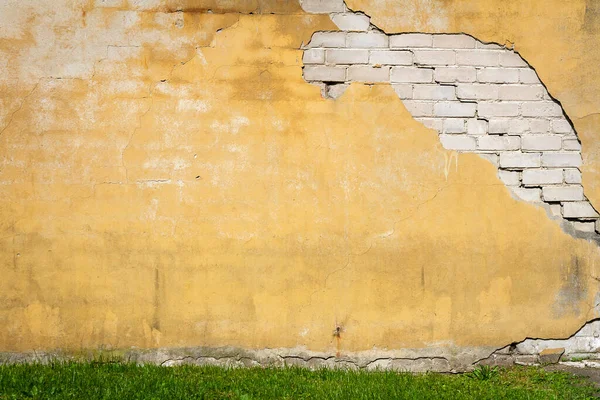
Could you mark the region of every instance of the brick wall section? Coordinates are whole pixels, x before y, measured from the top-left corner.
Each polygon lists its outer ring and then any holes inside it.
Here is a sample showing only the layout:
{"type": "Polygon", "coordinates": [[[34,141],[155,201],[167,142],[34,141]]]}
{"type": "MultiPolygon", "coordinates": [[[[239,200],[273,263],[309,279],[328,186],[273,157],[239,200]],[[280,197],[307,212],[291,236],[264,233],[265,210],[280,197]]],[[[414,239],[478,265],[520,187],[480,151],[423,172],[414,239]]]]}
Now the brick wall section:
{"type": "Polygon", "coordinates": [[[554,217],[561,218],[568,232],[598,240],[600,227],[599,215],[584,194],[580,169],[582,162],[580,143],[560,104],[553,100],[533,69],[516,52],[495,44],[485,44],[465,34],[432,34],[414,33],[387,35],[369,23],[369,16],[349,10],[342,0],[302,0],[304,11],[328,14],[341,31],[315,33],[304,50],[304,80],[323,86],[324,95],[334,98],[342,94],[350,82],[390,83],[413,117],[438,133],[442,144],[446,149],[481,154],[497,166],[499,179],[518,197],[524,201],[548,205],[547,209],[554,217]]]}

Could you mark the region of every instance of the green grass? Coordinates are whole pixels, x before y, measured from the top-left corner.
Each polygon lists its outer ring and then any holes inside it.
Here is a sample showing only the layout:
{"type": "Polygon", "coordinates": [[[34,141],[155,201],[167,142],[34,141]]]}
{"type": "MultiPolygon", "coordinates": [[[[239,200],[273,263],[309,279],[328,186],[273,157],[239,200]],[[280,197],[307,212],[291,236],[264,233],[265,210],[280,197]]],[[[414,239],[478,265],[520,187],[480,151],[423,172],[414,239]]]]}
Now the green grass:
{"type": "Polygon", "coordinates": [[[56,363],[48,365],[22,365],[0,366],[0,399],[195,399],[552,399],[589,399],[599,391],[580,379],[562,372],[547,372],[540,368],[520,367],[505,369],[481,369],[477,372],[460,375],[395,373],[391,372],[357,372],[337,370],[311,370],[296,368],[280,368],[227,369],[216,367],[203,367],[183,366],[179,367],[139,366],[132,364],[104,362],[89,362],[85,363],[56,363]]]}

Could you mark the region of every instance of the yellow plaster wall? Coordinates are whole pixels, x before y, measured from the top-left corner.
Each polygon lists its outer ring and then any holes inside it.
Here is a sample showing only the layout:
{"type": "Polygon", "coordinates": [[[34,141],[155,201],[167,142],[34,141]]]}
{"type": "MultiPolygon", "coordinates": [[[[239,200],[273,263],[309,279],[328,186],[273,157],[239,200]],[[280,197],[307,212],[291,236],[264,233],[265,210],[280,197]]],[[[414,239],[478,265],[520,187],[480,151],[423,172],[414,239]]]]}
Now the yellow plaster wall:
{"type": "MultiPolygon", "coordinates": [[[[527,337],[568,337],[596,312],[600,255],[597,245],[569,237],[542,209],[513,199],[489,162],[472,154],[458,154],[442,149],[436,133],[414,121],[388,85],[354,85],[337,101],[322,99],[318,88],[303,82],[300,45],[315,31],[334,28],[327,16],[306,15],[290,1],[178,3],[105,1],[89,2],[20,1],[1,13],[0,63],[6,71],[0,83],[0,351],[136,347],[233,346],[248,348],[305,347],[310,350],[349,352],[374,349],[499,346],[527,337]],[[340,344],[331,335],[337,326],[343,327],[340,344]]],[[[531,29],[539,56],[523,52],[568,111],[595,108],[592,78],[571,67],[544,67],[544,61],[560,56],[566,65],[578,64],[581,54],[554,43],[574,35],[566,30],[549,37],[531,29]]],[[[349,6],[369,12],[388,32],[428,29],[426,25],[394,26],[385,16],[400,12],[397,4],[376,5],[351,1],[349,6]]],[[[491,15],[479,6],[454,24],[435,28],[468,31],[491,15]]],[[[584,140],[586,192],[593,187],[593,135],[580,132],[584,140]]],[[[502,17],[508,26],[527,25],[516,10],[502,17]]],[[[433,11],[454,17],[457,7],[433,11]]],[[[579,130],[590,119],[575,120],[579,130]]],[[[563,17],[567,25],[576,11],[563,17]]]]}

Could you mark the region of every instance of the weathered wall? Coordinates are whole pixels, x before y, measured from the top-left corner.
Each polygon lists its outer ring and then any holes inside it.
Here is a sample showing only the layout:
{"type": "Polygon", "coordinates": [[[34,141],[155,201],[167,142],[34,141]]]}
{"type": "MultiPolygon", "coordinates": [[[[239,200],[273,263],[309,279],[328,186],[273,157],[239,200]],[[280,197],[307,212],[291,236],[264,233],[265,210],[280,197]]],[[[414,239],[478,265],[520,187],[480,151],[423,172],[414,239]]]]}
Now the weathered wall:
{"type": "MultiPolygon", "coordinates": [[[[413,119],[389,84],[353,84],[338,100],[322,99],[320,89],[303,80],[303,47],[316,31],[337,30],[327,14],[310,14],[293,1],[95,1],[2,1],[0,9],[0,237],[0,352],[62,349],[232,347],[249,350],[280,349],[278,354],[376,358],[444,357],[451,366],[473,362],[500,347],[527,337],[567,337],[596,314],[600,253],[595,243],[571,237],[539,207],[513,198],[492,164],[478,156],[443,149],[437,133],[413,119]]],[[[347,6],[367,13],[387,33],[411,31],[465,32],[485,41],[511,40],[572,118],[583,145],[583,185],[592,204],[600,204],[600,187],[594,184],[597,166],[594,116],[598,83],[590,63],[598,56],[595,21],[581,0],[521,9],[517,2],[448,2],[414,1],[412,18],[394,18],[408,9],[401,3],[355,1],[347,6]]]]}

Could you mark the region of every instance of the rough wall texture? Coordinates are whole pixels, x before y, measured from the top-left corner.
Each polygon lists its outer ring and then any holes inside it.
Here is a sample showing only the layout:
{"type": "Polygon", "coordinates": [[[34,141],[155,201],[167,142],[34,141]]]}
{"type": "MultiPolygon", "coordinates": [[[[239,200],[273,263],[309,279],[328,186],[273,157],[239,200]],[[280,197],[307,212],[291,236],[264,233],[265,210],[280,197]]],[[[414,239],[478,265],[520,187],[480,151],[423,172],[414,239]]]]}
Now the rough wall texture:
{"type": "MultiPolygon", "coordinates": [[[[403,366],[417,359],[429,369],[448,370],[471,364],[506,345],[530,337],[566,338],[596,316],[600,254],[596,243],[568,235],[541,207],[514,198],[493,164],[477,155],[444,149],[437,132],[414,119],[390,84],[352,84],[338,100],[321,98],[320,88],[304,81],[304,48],[315,32],[339,30],[328,14],[290,1],[97,1],[2,2],[0,13],[0,149],[0,350],[9,354],[37,350],[72,352],[93,349],[160,349],[136,352],[136,359],[170,363],[188,360],[231,360],[237,363],[265,362],[346,363],[357,366],[403,366]]],[[[582,46],[596,32],[535,32],[534,50],[566,61],[553,67],[517,48],[573,120],[583,145],[583,185],[592,204],[598,204],[593,172],[598,164],[589,151],[598,145],[589,119],[581,122],[575,109],[594,110],[594,75],[558,85],[556,76],[566,78],[579,52],[550,52],[568,40],[582,46]],[[541,33],[551,46],[540,44],[541,33]]],[[[371,22],[389,33],[432,31],[417,25],[397,28],[376,22],[381,16],[394,15],[402,8],[394,3],[347,4],[371,16],[371,22]]],[[[474,2],[464,27],[441,26],[443,33],[466,32],[483,41],[505,42],[468,29],[485,23],[495,2],[474,2]]],[[[520,33],[530,21],[513,21],[513,10],[497,17],[520,33]]],[[[426,19],[454,14],[444,8],[427,8],[426,19]]],[[[584,14],[556,14],[555,21],[568,23],[584,14]]],[[[346,16],[335,16],[338,25],[357,23],[346,16]]],[[[580,10],[585,4],[579,1],[560,6],[580,10]]],[[[314,0],[314,8],[328,4],[314,0]]]]}

